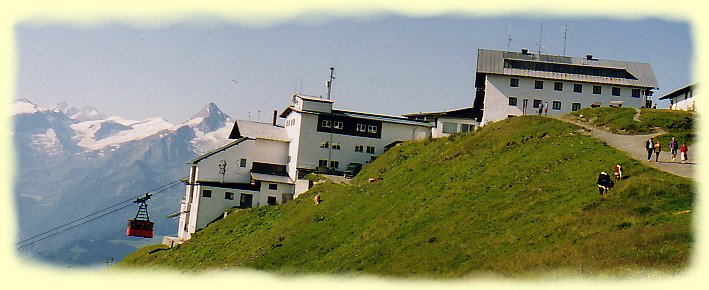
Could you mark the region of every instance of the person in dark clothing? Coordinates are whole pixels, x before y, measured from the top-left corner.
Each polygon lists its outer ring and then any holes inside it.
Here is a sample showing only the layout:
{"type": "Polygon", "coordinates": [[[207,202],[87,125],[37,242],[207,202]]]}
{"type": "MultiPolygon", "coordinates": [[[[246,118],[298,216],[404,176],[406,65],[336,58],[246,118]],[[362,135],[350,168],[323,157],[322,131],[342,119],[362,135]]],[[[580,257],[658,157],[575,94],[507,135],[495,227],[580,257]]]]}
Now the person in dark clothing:
{"type": "Polygon", "coordinates": [[[599,193],[602,198],[607,193],[609,189],[613,187],[613,182],[610,177],[606,172],[601,172],[599,176],[598,177],[597,184],[599,189],[599,193]]]}
{"type": "Polygon", "coordinates": [[[652,138],[651,138],[646,142],[645,149],[647,150],[648,154],[647,160],[650,161],[652,157],[652,155],[654,151],[654,143],[652,138]]]}

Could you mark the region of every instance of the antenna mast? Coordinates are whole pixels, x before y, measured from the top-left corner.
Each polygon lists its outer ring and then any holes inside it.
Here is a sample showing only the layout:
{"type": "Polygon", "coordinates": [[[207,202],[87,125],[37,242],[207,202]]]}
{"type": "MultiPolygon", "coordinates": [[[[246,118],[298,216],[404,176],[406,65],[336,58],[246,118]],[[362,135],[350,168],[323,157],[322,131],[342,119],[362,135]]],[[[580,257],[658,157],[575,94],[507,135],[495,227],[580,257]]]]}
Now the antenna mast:
{"type": "Polygon", "coordinates": [[[511,34],[511,24],[508,24],[508,40],[507,47],[509,52],[511,49],[511,44],[513,40],[511,34]]]}
{"type": "Polygon", "coordinates": [[[538,46],[538,54],[540,55],[542,52],[542,40],[543,24],[544,23],[540,22],[540,32],[538,46]]]}
{"type": "Polygon", "coordinates": [[[563,33],[563,51],[562,56],[565,56],[566,49],[567,33],[567,29],[568,25],[564,25],[562,29],[563,33]]]}
{"type": "Polygon", "coordinates": [[[329,80],[326,83],[328,91],[327,92],[327,100],[330,100],[331,98],[332,81],[336,78],[333,76],[334,72],[334,67],[330,67],[330,71],[331,71],[329,80]]]}

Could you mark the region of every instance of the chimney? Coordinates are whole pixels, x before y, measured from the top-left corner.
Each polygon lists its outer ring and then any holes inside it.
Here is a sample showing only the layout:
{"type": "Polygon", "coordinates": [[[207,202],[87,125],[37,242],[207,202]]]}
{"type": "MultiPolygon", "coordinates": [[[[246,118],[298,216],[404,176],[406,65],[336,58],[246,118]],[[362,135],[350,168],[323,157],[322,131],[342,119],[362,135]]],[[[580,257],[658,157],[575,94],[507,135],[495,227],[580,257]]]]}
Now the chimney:
{"type": "Polygon", "coordinates": [[[526,48],[522,48],[521,50],[522,54],[523,54],[527,55],[528,53],[528,49],[526,48]]]}
{"type": "Polygon", "coordinates": [[[275,126],[276,126],[278,111],[276,110],[273,111],[272,125],[275,126]]]}
{"type": "Polygon", "coordinates": [[[593,60],[593,58],[592,54],[587,54],[586,57],[587,60],[593,60]]]}

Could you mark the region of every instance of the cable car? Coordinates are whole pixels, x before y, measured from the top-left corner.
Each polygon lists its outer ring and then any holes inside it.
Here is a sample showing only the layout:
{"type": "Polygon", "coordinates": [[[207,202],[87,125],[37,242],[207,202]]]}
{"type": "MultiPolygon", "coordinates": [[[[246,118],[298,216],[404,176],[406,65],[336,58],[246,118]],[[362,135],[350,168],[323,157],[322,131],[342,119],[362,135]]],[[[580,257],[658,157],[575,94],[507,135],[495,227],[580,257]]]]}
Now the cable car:
{"type": "Polygon", "coordinates": [[[153,230],[154,223],[150,221],[147,209],[147,205],[146,201],[152,196],[149,194],[147,192],[145,197],[137,198],[135,202],[139,204],[139,209],[135,217],[135,218],[128,220],[128,226],[126,230],[126,235],[130,236],[148,238],[153,238],[154,232],[154,228],[153,230]]]}

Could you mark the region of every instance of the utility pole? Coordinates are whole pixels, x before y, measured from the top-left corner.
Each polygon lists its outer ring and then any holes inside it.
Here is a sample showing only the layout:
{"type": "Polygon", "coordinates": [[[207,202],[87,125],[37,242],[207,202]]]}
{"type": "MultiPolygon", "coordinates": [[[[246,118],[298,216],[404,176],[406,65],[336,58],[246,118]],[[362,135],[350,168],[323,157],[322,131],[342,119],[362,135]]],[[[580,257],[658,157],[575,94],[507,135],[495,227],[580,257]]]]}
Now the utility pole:
{"type": "Polygon", "coordinates": [[[331,71],[329,80],[326,83],[328,91],[327,92],[327,99],[330,100],[331,98],[332,81],[336,78],[332,75],[334,75],[334,67],[330,67],[330,71],[331,71]]]}
{"type": "MultiPolygon", "coordinates": [[[[330,127],[328,147],[328,160],[327,158],[328,165],[327,163],[328,168],[332,168],[332,158],[333,133],[334,121],[332,113],[330,115],[330,127]]],[[[330,100],[331,98],[332,81],[335,79],[334,74],[334,67],[330,67],[330,77],[328,81],[326,82],[327,86],[327,99],[330,100]]]]}

